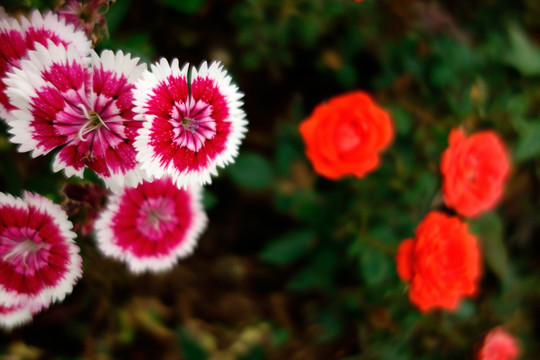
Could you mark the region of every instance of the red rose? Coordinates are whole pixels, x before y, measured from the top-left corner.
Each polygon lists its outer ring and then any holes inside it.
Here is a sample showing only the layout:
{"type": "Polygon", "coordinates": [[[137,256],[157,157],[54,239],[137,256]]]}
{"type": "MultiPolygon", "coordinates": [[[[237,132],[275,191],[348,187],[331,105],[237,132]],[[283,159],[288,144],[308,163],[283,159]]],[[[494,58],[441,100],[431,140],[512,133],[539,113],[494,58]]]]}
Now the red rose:
{"type": "Polygon", "coordinates": [[[461,297],[475,295],[481,272],[481,256],[477,238],[468,232],[467,225],[461,221],[458,217],[446,215],[436,211],[431,211],[417,227],[414,238],[403,241],[399,246],[396,258],[398,275],[404,280],[410,282],[409,298],[423,313],[437,307],[455,311],[461,297]]]}
{"type": "Polygon", "coordinates": [[[306,145],[306,155],[310,160],[316,172],[330,179],[337,179],[347,175],[363,176],[377,167],[379,163],[379,153],[391,142],[393,130],[391,120],[388,113],[375,104],[369,95],[359,91],[334,97],[328,102],[316,106],[312,114],[301,124],[299,129],[306,145]]]}
{"type": "Polygon", "coordinates": [[[483,131],[466,137],[462,130],[457,129],[451,132],[449,138],[449,146],[442,155],[441,170],[443,177],[443,194],[446,205],[453,208],[460,214],[464,216],[473,217],[494,207],[501,198],[510,169],[510,159],[503,141],[492,131],[483,131]]]}
{"type": "Polygon", "coordinates": [[[481,348],[477,358],[479,360],[512,360],[516,358],[520,351],[519,347],[515,339],[502,328],[498,327],[490,331],[487,335],[481,348]]]}

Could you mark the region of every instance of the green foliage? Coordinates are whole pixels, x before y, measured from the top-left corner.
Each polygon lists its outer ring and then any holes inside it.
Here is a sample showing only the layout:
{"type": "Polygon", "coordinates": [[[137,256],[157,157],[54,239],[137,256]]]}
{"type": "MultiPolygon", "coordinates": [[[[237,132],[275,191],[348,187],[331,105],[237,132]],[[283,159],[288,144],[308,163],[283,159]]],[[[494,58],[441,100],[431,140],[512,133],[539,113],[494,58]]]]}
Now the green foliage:
{"type": "Polygon", "coordinates": [[[528,37],[524,30],[517,24],[513,23],[508,27],[509,47],[508,51],[505,53],[503,58],[512,66],[526,76],[535,76],[540,75],[540,48],[533,43],[528,37]]]}
{"type": "Polygon", "coordinates": [[[379,250],[373,248],[367,247],[360,253],[360,269],[362,278],[368,286],[375,286],[380,284],[387,279],[392,271],[394,264],[391,258],[390,258],[379,250]]]}
{"type": "Polygon", "coordinates": [[[202,348],[195,342],[188,332],[184,329],[180,328],[177,332],[178,342],[181,348],[181,351],[185,359],[196,360],[205,360],[208,358],[206,354],[202,348]]]}
{"type": "Polygon", "coordinates": [[[314,232],[309,229],[307,230],[301,230],[287,233],[276,239],[268,243],[266,247],[262,251],[260,255],[262,259],[266,262],[274,264],[287,264],[297,260],[305,254],[313,245],[314,232]]]}
{"type": "Polygon", "coordinates": [[[487,264],[498,277],[503,285],[508,286],[510,281],[512,281],[512,276],[507,252],[503,237],[504,234],[502,221],[496,213],[490,212],[483,215],[479,218],[472,221],[473,230],[480,238],[482,246],[482,252],[487,264]]]}
{"type": "Polygon", "coordinates": [[[528,122],[526,123],[522,123],[518,130],[521,135],[513,153],[513,158],[519,162],[528,160],[540,154],[540,141],[537,140],[540,139],[540,120],[528,122]]]}
{"type": "Polygon", "coordinates": [[[180,12],[189,14],[193,14],[197,12],[202,8],[206,1],[207,0],[184,0],[180,1],[174,0],[159,0],[164,4],[169,7],[180,12]]]}
{"type": "Polygon", "coordinates": [[[228,168],[228,174],[234,182],[240,186],[250,190],[262,190],[271,186],[273,178],[273,171],[267,159],[261,155],[254,153],[244,152],[239,155],[234,164],[228,168]]]}

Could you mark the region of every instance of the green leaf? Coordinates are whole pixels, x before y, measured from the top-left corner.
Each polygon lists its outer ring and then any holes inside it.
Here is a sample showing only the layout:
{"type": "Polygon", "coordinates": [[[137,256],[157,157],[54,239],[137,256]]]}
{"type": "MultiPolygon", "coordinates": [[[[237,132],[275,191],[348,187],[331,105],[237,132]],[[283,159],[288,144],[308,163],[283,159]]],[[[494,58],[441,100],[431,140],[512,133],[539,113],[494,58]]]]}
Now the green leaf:
{"type": "Polygon", "coordinates": [[[523,74],[523,75],[528,76],[540,75],[540,50],[528,37],[524,30],[516,24],[509,25],[508,32],[510,46],[504,58],[507,62],[523,74]]]}
{"type": "Polygon", "coordinates": [[[239,156],[234,164],[228,167],[228,172],[231,178],[238,186],[252,190],[262,190],[267,188],[273,183],[273,173],[272,168],[267,159],[260,155],[255,153],[244,153],[239,156]]]}
{"type": "Polygon", "coordinates": [[[487,264],[491,269],[499,278],[504,285],[508,285],[510,280],[509,261],[505,245],[503,241],[503,224],[500,218],[496,213],[489,212],[471,222],[472,228],[479,238],[481,243],[483,255],[487,264]]]}
{"type": "Polygon", "coordinates": [[[322,249],[313,256],[310,264],[294,275],[288,285],[292,290],[301,291],[313,289],[317,289],[329,292],[335,291],[334,288],[334,275],[336,268],[340,261],[336,252],[330,249],[322,249]]]}
{"type": "Polygon", "coordinates": [[[205,0],[161,0],[162,3],[169,7],[181,12],[189,14],[193,14],[197,12],[201,9],[205,2],[205,0]]]}
{"type": "Polygon", "coordinates": [[[183,358],[193,360],[205,360],[208,358],[205,352],[195,341],[191,336],[185,329],[182,328],[177,331],[177,336],[183,356],[183,358]]]}
{"type": "Polygon", "coordinates": [[[299,231],[290,232],[270,242],[262,251],[260,255],[263,261],[274,264],[287,264],[296,261],[310,249],[312,244],[314,235],[311,230],[301,230],[299,231]]]}
{"type": "Polygon", "coordinates": [[[525,161],[539,154],[540,154],[540,121],[535,121],[537,122],[524,123],[523,127],[520,131],[521,135],[515,148],[513,155],[514,160],[520,162],[525,161]]]}
{"type": "Polygon", "coordinates": [[[372,286],[380,284],[390,276],[392,267],[392,260],[380,251],[374,248],[367,246],[363,250],[360,256],[360,265],[361,275],[367,285],[372,286]]]}
{"type": "Polygon", "coordinates": [[[387,107],[393,119],[397,134],[405,136],[409,134],[411,130],[412,126],[412,118],[410,114],[404,109],[398,105],[392,105],[387,107]]]}

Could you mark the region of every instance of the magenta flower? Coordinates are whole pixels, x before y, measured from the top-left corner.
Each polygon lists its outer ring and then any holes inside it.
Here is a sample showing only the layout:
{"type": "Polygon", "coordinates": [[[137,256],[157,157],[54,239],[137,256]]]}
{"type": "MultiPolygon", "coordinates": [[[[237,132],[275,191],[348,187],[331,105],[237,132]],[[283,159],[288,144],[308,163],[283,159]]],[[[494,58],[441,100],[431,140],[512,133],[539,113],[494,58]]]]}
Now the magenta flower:
{"type": "Polygon", "coordinates": [[[0,193],[0,304],[6,308],[23,304],[48,304],[54,301],[61,300],[70,292],[82,273],[81,266],[82,260],[78,253],[79,249],[74,240],[76,235],[72,230],[72,223],[68,220],[67,215],[61,208],[50,200],[36,194],[25,193],[23,199],[0,193]]]}
{"type": "Polygon", "coordinates": [[[82,58],[89,55],[91,50],[91,42],[82,31],[76,31],[73,25],[66,24],[64,19],[59,19],[57,15],[51,12],[48,12],[42,15],[35,9],[28,18],[24,17],[20,17],[20,21],[6,14],[4,10],[0,8],[0,51],[0,117],[8,121],[12,118],[11,111],[15,108],[10,102],[6,92],[6,84],[2,81],[10,71],[19,66],[20,60],[24,58],[30,50],[34,50],[37,43],[48,47],[49,41],[57,45],[61,44],[65,46],[72,44],[82,58]]]}
{"type": "Polygon", "coordinates": [[[82,177],[85,166],[94,171],[112,188],[119,188],[124,184],[135,186],[141,179],[136,160],[136,153],[133,143],[141,122],[134,120],[132,91],[134,82],[142,72],[146,65],[138,65],[138,59],[132,59],[129,53],[125,55],[120,51],[115,54],[109,50],[103,51],[101,58],[93,52],[89,67],[73,47],[57,46],[49,43],[48,49],[38,44],[36,51],[29,52],[27,60],[20,61],[20,68],[9,74],[5,81],[8,86],[7,92],[12,103],[17,109],[13,110],[14,118],[9,123],[12,143],[20,144],[19,152],[32,151],[33,157],[45,154],[56,148],[60,149],[55,158],[53,166],[54,171],[64,170],[67,176],[75,175],[82,177]]]}
{"type": "Polygon", "coordinates": [[[173,59],[171,66],[164,58],[158,63],[151,65],[151,72],[145,71],[141,80],[137,82],[134,92],[137,118],[145,121],[135,142],[137,158],[149,175],[159,178],[167,174],[179,187],[194,184],[202,185],[211,182],[210,175],[217,175],[217,166],[222,167],[234,161],[241,140],[244,136],[247,123],[241,101],[243,94],[239,92],[237,86],[231,83],[231,78],[217,61],[208,66],[205,61],[198,70],[192,66],[189,79],[188,76],[189,63],[180,70],[178,59],[173,59]]]}
{"type": "Polygon", "coordinates": [[[121,191],[112,195],[106,208],[101,214],[95,224],[97,244],[100,250],[106,255],[127,263],[129,269],[136,273],[147,271],[157,272],[170,269],[179,260],[192,252],[200,235],[207,223],[207,218],[200,201],[201,191],[199,187],[190,187],[183,189],[176,187],[170,178],[165,177],[151,182],[144,181],[135,188],[125,188],[121,191]]]}

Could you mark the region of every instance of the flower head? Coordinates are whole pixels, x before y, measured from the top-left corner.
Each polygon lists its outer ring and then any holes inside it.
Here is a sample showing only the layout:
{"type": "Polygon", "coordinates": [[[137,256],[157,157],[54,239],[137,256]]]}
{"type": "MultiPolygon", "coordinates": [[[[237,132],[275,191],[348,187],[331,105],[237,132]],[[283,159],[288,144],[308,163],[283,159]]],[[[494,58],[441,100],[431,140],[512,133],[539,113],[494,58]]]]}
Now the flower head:
{"type": "Polygon", "coordinates": [[[374,170],[379,164],[379,153],[389,145],[392,139],[393,128],[390,116],[372,100],[368,94],[358,91],[334,97],[327,103],[318,105],[310,116],[301,124],[299,129],[306,145],[306,153],[316,172],[330,179],[338,179],[347,175],[362,177],[367,173],[374,170]]]}
{"type": "Polygon", "coordinates": [[[62,300],[66,294],[70,293],[75,283],[81,276],[81,258],[78,253],[79,249],[74,240],[76,235],[71,231],[72,225],[64,211],[50,200],[32,193],[25,193],[24,198],[15,198],[10,195],[0,193],[0,293],[1,305],[6,308],[28,304],[48,304],[53,301],[62,300]]]}
{"type": "Polygon", "coordinates": [[[54,171],[64,170],[67,176],[82,176],[85,167],[92,169],[112,188],[120,188],[123,184],[136,185],[141,179],[133,143],[141,122],[134,120],[132,91],[134,83],[146,65],[138,65],[138,59],[132,59],[130,55],[106,50],[99,56],[93,53],[89,67],[72,46],[54,45],[49,43],[48,48],[37,44],[36,51],[29,52],[27,60],[20,61],[20,68],[11,73],[6,81],[8,87],[7,92],[17,109],[13,111],[15,118],[9,122],[12,142],[20,144],[19,152],[32,151],[32,157],[45,154],[59,147],[53,166],[54,171]]]}
{"type": "Polygon", "coordinates": [[[467,226],[457,217],[449,216],[436,211],[431,211],[417,227],[414,238],[405,240],[400,244],[396,258],[398,275],[404,280],[410,283],[409,299],[423,312],[436,308],[455,310],[463,296],[473,296],[477,290],[481,272],[481,256],[477,238],[469,233],[467,226]]]}
{"type": "Polygon", "coordinates": [[[95,224],[98,247],[106,255],[117,259],[126,262],[130,270],[136,273],[146,271],[163,271],[169,269],[176,263],[178,259],[186,256],[192,252],[199,236],[206,226],[207,218],[200,201],[200,187],[190,187],[183,189],[175,186],[170,178],[165,177],[151,182],[144,181],[135,188],[125,188],[111,197],[105,210],[99,217],[95,224]]]}
{"type": "Polygon", "coordinates": [[[29,51],[34,50],[38,43],[46,47],[50,44],[68,46],[70,43],[81,57],[85,57],[90,54],[91,48],[91,42],[82,31],[76,31],[73,25],[67,24],[55,14],[51,12],[47,12],[42,15],[39,11],[35,10],[30,13],[29,17],[22,17],[18,20],[4,13],[0,13],[0,116],[8,121],[12,118],[11,111],[15,109],[6,93],[6,84],[1,80],[5,79],[7,73],[18,67],[21,60],[27,55],[29,51]]]}
{"type": "Polygon", "coordinates": [[[65,19],[67,23],[73,24],[76,28],[84,31],[88,37],[92,37],[94,43],[98,41],[101,37],[101,32],[106,32],[106,20],[104,14],[104,12],[100,10],[104,7],[108,7],[111,2],[115,0],[89,0],[85,1],[77,0],[67,0],[56,11],[59,16],[60,17],[65,19]]]}
{"type": "Polygon", "coordinates": [[[198,70],[193,66],[189,72],[189,63],[180,70],[178,60],[174,59],[171,65],[163,58],[159,63],[151,65],[151,72],[145,72],[142,79],[137,83],[134,93],[137,116],[145,122],[135,142],[137,158],[150,176],[161,177],[168,174],[179,187],[194,184],[202,185],[211,182],[210,174],[217,175],[217,166],[222,167],[234,161],[240,142],[246,130],[246,122],[240,100],[243,95],[231,82],[231,78],[217,61],[208,65],[205,61],[198,70]]]}
{"type": "Polygon", "coordinates": [[[512,335],[507,332],[501,327],[496,327],[488,333],[478,354],[477,360],[513,360],[519,355],[520,349],[518,344],[512,335]]]}
{"type": "Polygon", "coordinates": [[[476,133],[468,137],[459,128],[451,131],[449,139],[449,146],[442,155],[441,170],[443,177],[443,196],[447,206],[454,208],[459,214],[470,217],[477,216],[483,212],[494,207],[501,198],[510,170],[510,159],[506,147],[497,134],[492,131],[484,131],[476,133]]]}

